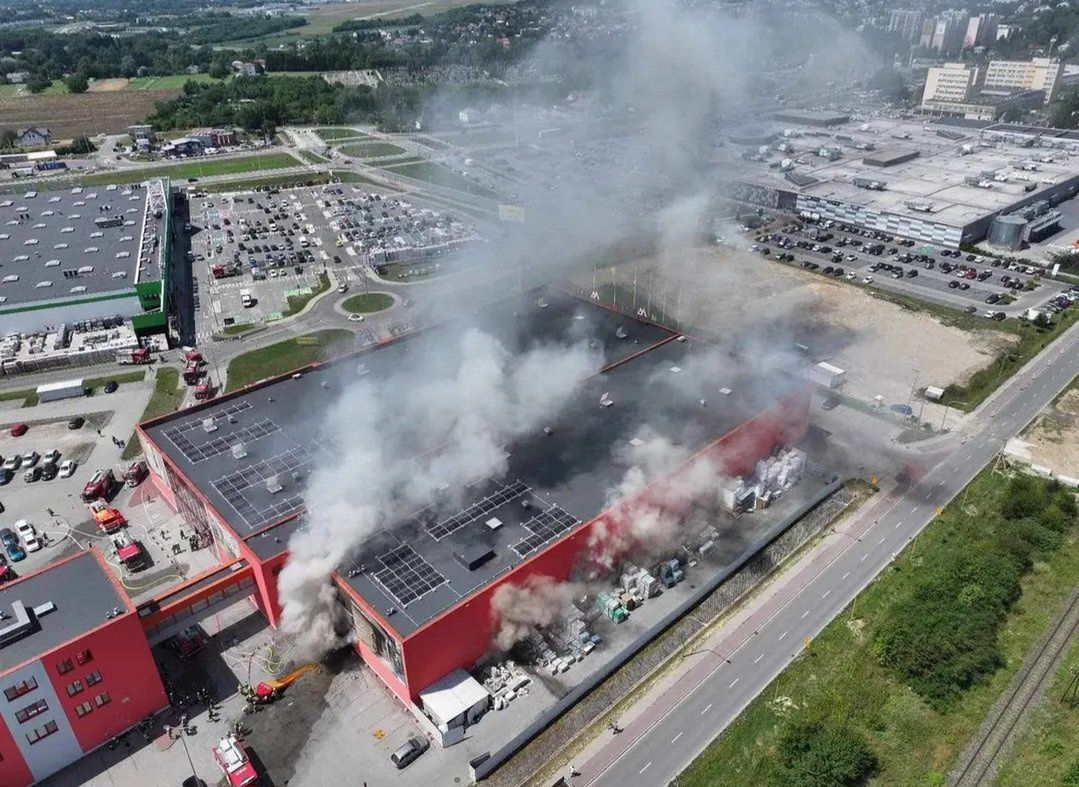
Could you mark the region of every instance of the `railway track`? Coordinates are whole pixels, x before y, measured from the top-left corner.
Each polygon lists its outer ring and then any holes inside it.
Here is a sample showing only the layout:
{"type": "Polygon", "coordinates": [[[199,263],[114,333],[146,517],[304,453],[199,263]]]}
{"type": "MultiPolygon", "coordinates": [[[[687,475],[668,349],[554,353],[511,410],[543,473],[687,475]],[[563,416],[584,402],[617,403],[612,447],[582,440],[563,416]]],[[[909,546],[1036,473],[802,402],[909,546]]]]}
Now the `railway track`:
{"type": "Polygon", "coordinates": [[[950,777],[949,784],[955,787],[971,787],[990,783],[1000,763],[1001,756],[1016,735],[1020,723],[1027,711],[1041,696],[1065,654],[1068,643],[1079,625],[1079,587],[1076,587],[1053,622],[1052,627],[1036,644],[1034,650],[1001,698],[992,709],[979,731],[978,736],[964,751],[950,777]]]}

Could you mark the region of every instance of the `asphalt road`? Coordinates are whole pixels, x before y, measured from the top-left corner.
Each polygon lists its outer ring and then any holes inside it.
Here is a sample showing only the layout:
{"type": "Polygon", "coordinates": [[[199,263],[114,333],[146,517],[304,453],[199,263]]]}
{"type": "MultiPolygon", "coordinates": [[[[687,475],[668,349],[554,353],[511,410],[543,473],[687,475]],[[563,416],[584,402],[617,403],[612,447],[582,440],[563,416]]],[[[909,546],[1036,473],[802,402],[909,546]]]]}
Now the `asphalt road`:
{"type": "Polygon", "coordinates": [[[662,785],[674,778],[799,654],[806,639],[816,636],[934,517],[938,508],[947,504],[997,455],[1008,438],[1017,434],[1079,374],[1079,328],[1077,324],[1025,367],[980,408],[964,434],[954,436],[951,451],[912,486],[879,504],[835,550],[834,557],[778,610],[765,607],[753,627],[756,634],[730,651],[700,653],[702,678],[697,687],[640,718],[580,768],[582,773],[574,785],[662,785]]]}

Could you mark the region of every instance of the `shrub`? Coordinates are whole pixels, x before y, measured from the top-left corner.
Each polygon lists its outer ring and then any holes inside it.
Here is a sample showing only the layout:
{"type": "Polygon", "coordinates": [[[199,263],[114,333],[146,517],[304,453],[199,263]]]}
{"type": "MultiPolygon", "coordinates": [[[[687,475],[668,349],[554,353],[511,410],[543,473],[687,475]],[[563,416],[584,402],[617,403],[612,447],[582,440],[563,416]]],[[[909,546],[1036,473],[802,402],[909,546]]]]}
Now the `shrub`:
{"type": "Polygon", "coordinates": [[[852,787],[863,784],[878,768],[877,759],[865,738],[850,727],[817,723],[800,723],[788,728],[778,742],[779,771],[771,778],[775,787],[852,787]]]}

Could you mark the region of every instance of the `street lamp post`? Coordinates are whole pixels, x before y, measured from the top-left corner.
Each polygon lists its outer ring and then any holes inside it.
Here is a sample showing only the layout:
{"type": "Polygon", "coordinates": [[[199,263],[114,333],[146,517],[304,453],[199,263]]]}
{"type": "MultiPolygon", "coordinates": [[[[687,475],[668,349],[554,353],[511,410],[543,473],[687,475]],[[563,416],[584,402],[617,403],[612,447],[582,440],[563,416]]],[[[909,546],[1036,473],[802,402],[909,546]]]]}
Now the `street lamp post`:
{"type": "Polygon", "coordinates": [[[1002,356],[998,365],[998,374],[994,388],[998,386],[999,384],[1003,368],[1004,362],[1009,359],[1016,359],[1019,357],[1012,353],[1007,353],[1002,356]]]}
{"type": "Polygon", "coordinates": [[[201,781],[197,773],[186,742],[186,738],[187,734],[182,725],[180,731],[180,738],[191,769],[192,775],[195,779],[198,785],[201,781]]]}
{"type": "MultiPolygon", "coordinates": [[[[942,418],[941,431],[944,430],[946,418],[950,407],[951,401],[946,403],[944,414],[942,418]]],[[[954,403],[963,405],[969,407],[968,403],[964,401],[957,401],[954,403]]]]}

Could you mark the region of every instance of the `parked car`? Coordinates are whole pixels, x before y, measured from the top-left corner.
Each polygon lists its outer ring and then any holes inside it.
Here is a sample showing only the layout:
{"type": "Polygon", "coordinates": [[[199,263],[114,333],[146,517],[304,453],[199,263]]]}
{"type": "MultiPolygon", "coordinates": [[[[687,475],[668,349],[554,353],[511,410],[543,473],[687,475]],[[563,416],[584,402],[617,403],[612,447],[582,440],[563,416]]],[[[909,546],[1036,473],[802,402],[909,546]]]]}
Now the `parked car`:
{"type": "Polygon", "coordinates": [[[67,478],[73,475],[78,466],[77,461],[70,459],[62,461],[59,467],[59,476],[62,478],[67,478]]]}
{"type": "Polygon", "coordinates": [[[119,387],[118,383],[114,380],[109,380],[104,386],[104,393],[112,393],[116,391],[119,387]]]}
{"type": "Polygon", "coordinates": [[[16,437],[24,435],[28,430],[28,425],[24,423],[18,423],[11,426],[10,432],[11,436],[16,437]]]}
{"type": "Polygon", "coordinates": [[[42,473],[40,467],[33,466],[26,469],[23,474],[23,481],[27,483],[32,483],[40,480],[42,473]]]}
{"type": "Polygon", "coordinates": [[[70,419],[67,423],[67,428],[70,430],[76,430],[81,428],[85,424],[85,420],[82,416],[77,416],[70,419]]]}
{"type": "Polygon", "coordinates": [[[15,529],[23,541],[27,552],[35,552],[40,550],[42,546],[41,542],[38,538],[36,528],[26,520],[24,519],[16,522],[15,529]]]}
{"type": "Polygon", "coordinates": [[[411,737],[407,742],[396,750],[391,756],[391,761],[397,769],[403,769],[409,765],[429,748],[429,743],[426,739],[417,737],[411,737]]]}
{"type": "Polygon", "coordinates": [[[36,465],[40,458],[40,455],[34,450],[26,451],[22,456],[22,462],[23,466],[28,467],[36,465]]]}

